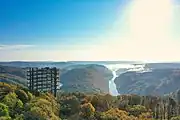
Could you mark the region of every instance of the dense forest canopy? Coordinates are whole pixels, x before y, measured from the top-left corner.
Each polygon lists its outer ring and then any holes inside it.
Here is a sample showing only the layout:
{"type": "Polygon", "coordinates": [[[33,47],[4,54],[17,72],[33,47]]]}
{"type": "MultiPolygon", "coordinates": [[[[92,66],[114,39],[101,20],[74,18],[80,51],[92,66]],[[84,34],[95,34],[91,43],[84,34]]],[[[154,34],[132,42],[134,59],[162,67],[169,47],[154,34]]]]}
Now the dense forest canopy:
{"type": "Polygon", "coordinates": [[[165,119],[170,120],[180,120],[180,97],[179,90],[174,97],[166,96],[167,97],[149,96],[127,95],[112,96],[108,94],[88,94],[77,92],[67,93],[59,92],[57,97],[55,97],[50,93],[42,93],[34,91],[30,91],[25,88],[15,85],[7,84],[0,81],[0,120],[153,120],[151,119],[157,120],[161,120],[165,119]]]}

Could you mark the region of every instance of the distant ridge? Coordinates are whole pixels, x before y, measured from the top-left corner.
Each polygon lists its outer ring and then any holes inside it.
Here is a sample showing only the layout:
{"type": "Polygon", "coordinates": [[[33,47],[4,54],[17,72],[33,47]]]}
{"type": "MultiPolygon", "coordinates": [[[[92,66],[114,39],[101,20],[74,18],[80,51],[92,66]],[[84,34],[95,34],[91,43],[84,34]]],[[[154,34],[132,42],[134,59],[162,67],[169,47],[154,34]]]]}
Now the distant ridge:
{"type": "Polygon", "coordinates": [[[75,65],[80,64],[78,65],[87,64],[97,64],[101,65],[108,64],[132,64],[139,63],[141,62],[129,61],[55,61],[57,62],[49,61],[10,61],[10,62],[8,61],[6,62],[0,62],[0,65],[2,65],[16,67],[22,67],[20,68],[25,67],[46,67],[44,66],[55,67],[62,68],[66,67],[70,65],[75,65]]]}

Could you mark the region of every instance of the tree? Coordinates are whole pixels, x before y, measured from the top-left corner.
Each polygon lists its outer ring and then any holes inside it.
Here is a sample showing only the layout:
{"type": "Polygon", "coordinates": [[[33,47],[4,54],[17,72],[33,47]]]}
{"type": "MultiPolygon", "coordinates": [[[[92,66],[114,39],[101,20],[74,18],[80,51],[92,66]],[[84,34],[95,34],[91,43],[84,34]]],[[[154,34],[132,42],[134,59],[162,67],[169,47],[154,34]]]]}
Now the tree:
{"type": "Polygon", "coordinates": [[[76,113],[79,113],[80,106],[80,102],[76,96],[72,95],[73,96],[63,97],[65,98],[61,99],[60,104],[61,102],[61,110],[60,111],[63,116],[68,116],[72,115],[76,113]]]}
{"type": "Polygon", "coordinates": [[[102,96],[104,95],[93,95],[91,102],[93,106],[94,106],[97,111],[103,111],[101,112],[106,111],[112,107],[113,99],[111,95],[107,94],[106,95],[102,96]]]}
{"type": "Polygon", "coordinates": [[[103,114],[101,118],[103,120],[137,120],[135,117],[131,116],[129,116],[127,112],[122,110],[120,110],[117,108],[113,108],[105,112],[103,112],[103,114]]]}
{"type": "Polygon", "coordinates": [[[13,92],[12,92],[8,94],[2,99],[2,101],[1,102],[6,105],[8,106],[9,110],[10,116],[14,118],[16,114],[18,114],[22,111],[23,105],[22,101],[16,97],[18,96],[13,92]]]}
{"type": "Polygon", "coordinates": [[[0,89],[1,87],[0,92],[0,100],[2,100],[5,96],[11,92],[13,92],[13,91],[15,87],[12,87],[11,85],[4,83],[0,82],[0,89]]]}
{"type": "Polygon", "coordinates": [[[32,100],[34,96],[28,91],[27,94],[30,102],[31,99],[32,100]]]}
{"type": "Polygon", "coordinates": [[[15,92],[18,98],[24,103],[25,103],[29,100],[28,96],[25,91],[21,90],[22,89],[17,89],[15,92]]]}
{"type": "Polygon", "coordinates": [[[91,103],[86,103],[82,105],[81,106],[80,115],[82,118],[89,119],[93,118],[95,113],[95,109],[91,103]]]}
{"type": "Polygon", "coordinates": [[[8,94],[3,98],[2,103],[6,104],[9,108],[10,109],[12,109],[16,107],[17,99],[17,95],[13,92],[12,92],[8,94]]]}
{"type": "Polygon", "coordinates": [[[2,116],[2,118],[0,115],[0,120],[12,120],[11,117],[10,117],[4,116],[6,117],[2,116]]]}
{"type": "Polygon", "coordinates": [[[15,115],[15,119],[13,120],[24,120],[25,118],[23,114],[19,114],[21,115],[15,115]]]}
{"type": "Polygon", "coordinates": [[[0,116],[9,116],[9,113],[8,106],[4,105],[6,104],[0,103],[0,116]]]}
{"type": "Polygon", "coordinates": [[[55,96],[50,93],[43,93],[45,94],[41,94],[39,97],[48,101],[51,105],[50,105],[53,113],[57,116],[59,116],[60,105],[58,103],[55,97],[53,97],[55,96]]]}
{"type": "Polygon", "coordinates": [[[132,115],[138,117],[140,114],[148,112],[146,108],[144,107],[146,106],[136,105],[131,106],[133,107],[129,106],[127,109],[127,110],[131,116],[132,115]]]}
{"type": "Polygon", "coordinates": [[[129,98],[129,105],[140,105],[141,101],[141,97],[137,95],[131,95],[129,98]]]}
{"type": "Polygon", "coordinates": [[[139,115],[138,119],[141,120],[152,120],[152,117],[151,113],[147,112],[148,113],[143,113],[139,115]]]}
{"type": "Polygon", "coordinates": [[[45,99],[43,98],[37,97],[31,101],[30,102],[29,104],[26,104],[26,109],[27,113],[26,113],[25,117],[28,117],[30,119],[36,119],[34,118],[30,118],[33,117],[44,119],[59,120],[58,116],[57,116],[53,110],[53,108],[52,103],[45,99]]]}

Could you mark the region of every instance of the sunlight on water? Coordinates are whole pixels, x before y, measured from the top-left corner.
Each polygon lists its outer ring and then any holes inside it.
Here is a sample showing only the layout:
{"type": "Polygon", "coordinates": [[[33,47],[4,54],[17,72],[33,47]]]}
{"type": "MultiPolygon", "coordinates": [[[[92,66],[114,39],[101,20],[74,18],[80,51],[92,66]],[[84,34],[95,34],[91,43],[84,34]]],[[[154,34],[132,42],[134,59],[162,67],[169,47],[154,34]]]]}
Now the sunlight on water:
{"type": "Polygon", "coordinates": [[[121,68],[133,68],[134,66],[135,65],[127,64],[112,64],[108,65],[105,65],[107,68],[113,71],[115,71],[121,68]]]}

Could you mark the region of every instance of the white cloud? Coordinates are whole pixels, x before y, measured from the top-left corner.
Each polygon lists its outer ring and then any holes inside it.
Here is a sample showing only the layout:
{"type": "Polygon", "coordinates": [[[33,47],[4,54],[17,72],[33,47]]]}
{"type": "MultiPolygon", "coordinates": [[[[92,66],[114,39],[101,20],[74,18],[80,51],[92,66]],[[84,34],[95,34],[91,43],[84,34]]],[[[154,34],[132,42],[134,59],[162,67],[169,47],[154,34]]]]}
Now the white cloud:
{"type": "Polygon", "coordinates": [[[20,45],[22,44],[14,45],[6,45],[0,44],[0,50],[18,50],[30,48],[34,47],[34,45],[20,45]]]}

